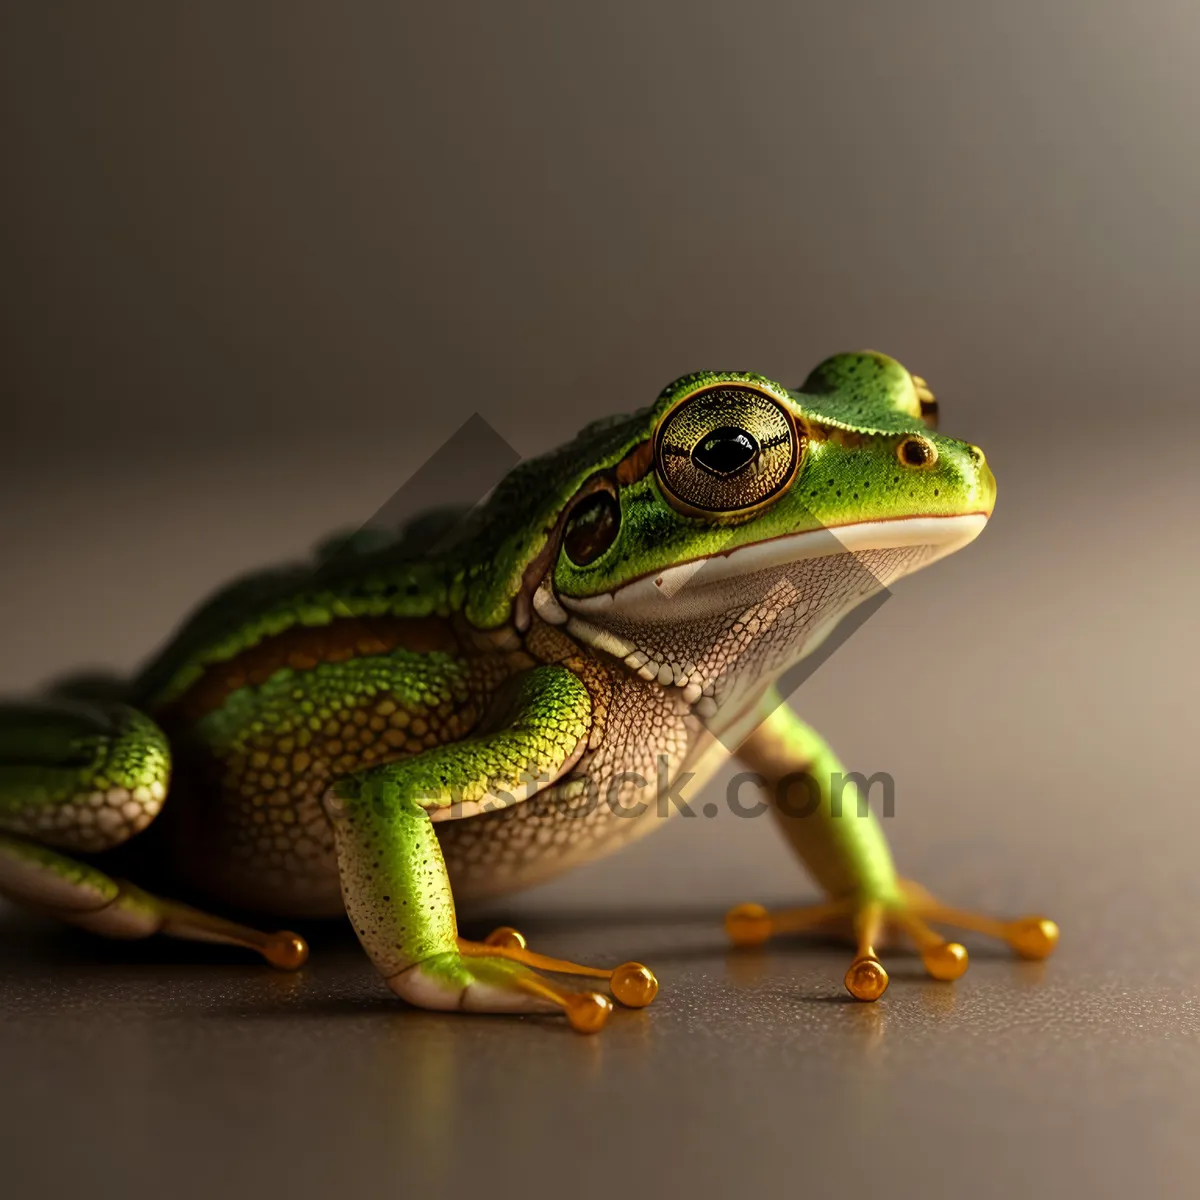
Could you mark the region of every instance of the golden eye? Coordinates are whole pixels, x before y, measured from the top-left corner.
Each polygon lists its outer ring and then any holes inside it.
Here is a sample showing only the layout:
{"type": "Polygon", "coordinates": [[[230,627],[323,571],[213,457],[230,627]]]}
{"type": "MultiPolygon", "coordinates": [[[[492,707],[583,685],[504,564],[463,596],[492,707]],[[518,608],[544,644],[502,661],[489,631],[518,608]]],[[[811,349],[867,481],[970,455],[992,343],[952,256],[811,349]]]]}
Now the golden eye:
{"type": "Polygon", "coordinates": [[[897,446],[897,457],[903,465],[916,468],[930,467],[936,463],[938,456],[936,446],[926,438],[918,436],[910,436],[903,439],[897,446]]]}
{"type": "Polygon", "coordinates": [[[773,398],[742,383],[718,384],[689,396],[667,413],[655,438],[655,462],[659,481],[669,500],[685,511],[707,514],[741,513],[770,502],[786,488],[794,476],[803,452],[803,440],[785,409],[773,398]]]}

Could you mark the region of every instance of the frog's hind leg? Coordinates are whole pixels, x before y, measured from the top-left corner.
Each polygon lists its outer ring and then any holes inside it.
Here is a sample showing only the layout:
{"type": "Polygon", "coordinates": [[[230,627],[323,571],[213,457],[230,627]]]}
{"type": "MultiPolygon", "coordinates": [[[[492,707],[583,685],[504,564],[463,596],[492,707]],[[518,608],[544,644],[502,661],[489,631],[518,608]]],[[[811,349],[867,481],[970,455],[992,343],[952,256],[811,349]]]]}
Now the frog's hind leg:
{"type": "Polygon", "coordinates": [[[131,883],[111,877],[97,867],[25,839],[0,835],[0,895],[22,906],[98,934],[117,939],[140,939],[159,933],[184,939],[238,945],[257,952],[274,966],[284,969],[297,969],[307,959],[307,946],[298,935],[288,932],[265,933],[145,892],[131,883]]]}
{"type": "Polygon", "coordinates": [[[113,938],[141,938],[160,932],[181,938],[236,944],[255,950],[277,967],[298,967],[307,956],[307,947],[294,933],[263,933],[152,895],[64,852],[99,853],[115,848],[150,824],[166,799],[170,762],[166,737],[146,715],[126,706],[57,702],[0,707],[0,896],[70,923],[113,938]]]}
{"type": "Polygon", "coordinates": [[[148,716],[123,704],[95,704],[62,700],[44,703],[0,706],[0,830],[71,851],[100,852],[116,847],[147,827],[155,819],[166,797],[171,757],[165,735],[148,716]]]}

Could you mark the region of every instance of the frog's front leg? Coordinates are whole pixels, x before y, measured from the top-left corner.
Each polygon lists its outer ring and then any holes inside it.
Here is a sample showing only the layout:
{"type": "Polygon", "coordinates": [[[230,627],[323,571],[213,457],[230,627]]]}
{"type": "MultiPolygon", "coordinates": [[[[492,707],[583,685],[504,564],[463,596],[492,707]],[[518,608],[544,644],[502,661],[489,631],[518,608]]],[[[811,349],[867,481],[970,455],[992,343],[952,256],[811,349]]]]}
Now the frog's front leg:
{"type": "Polygon", "coordinates": [[[943,906],[916,884],[897,877],[881,826],[863,802],[860,810],[857,787],[839,787],[848,778],[830,748],[773,693],[764,705],[762,722],[739,749],[738,756],[765,779],[776,815],[788,839],[829,898],[820,904],[772,912],[755,903],[738,906],[727,913],[726,928],[735,944],[759,944],[777,934],[850,925],[857,951],[844,980],[848,991],[858,1000],[877,1000],[888,987],[888,976],[877,955],[877,944],[891,926],[913,940],[930,975],[941,980],[957,979],[968,967],[966,948],[943,938],[931,928],[931,923],[972,930],[1002,939],[1023,957],[1041,959],[1051,954],[1058,940],[1058,926],[1042,916],[1006,921],[943,906]]]}
{"type": "Polygon", "coordinates": [[[573,1027],[585,1033],[601,1029],[611,1011],[611,1001],[599,992],[570,992],[531,969],[608,978],[618,1000],[639,1006],[650,1001],[657,987],[648,969],[631,962],[613,970],[586,967],[530,953],[515,930],[498,930],[487,943],[468,942],[458,936],[454,902],[431,811],[457,804],[484,807],[503,804],[564,774],[580,757],[590,725],[591,705],[587,690],[577,677],[561,666],[534,668],[515,681],[503,720],[491,731],[335,782],[324,801],[335,835],[345,908],[364,948],[392,990],[410,1003],[432,1009],[494,1012],[565,1011],[573,1027]]]}

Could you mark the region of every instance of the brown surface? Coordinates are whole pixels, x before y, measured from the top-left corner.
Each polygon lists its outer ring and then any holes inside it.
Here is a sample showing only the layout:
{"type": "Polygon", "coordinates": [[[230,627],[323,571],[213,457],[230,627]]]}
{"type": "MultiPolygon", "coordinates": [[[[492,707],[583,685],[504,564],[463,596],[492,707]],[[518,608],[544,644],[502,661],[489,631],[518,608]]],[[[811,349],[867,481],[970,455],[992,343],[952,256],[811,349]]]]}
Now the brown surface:
{"type": "Polygon", "coordinates": [[[14,1196],[476,1194],[502,1180],[504,1193],[1022,1196],[1192,1196],[1200,1163],[1200,953],[1196,950],[1197,464],[1195,216],[1198,16],[1185,2],[776,6],[683,20],[683,4],[547,19],[510,5],[418,24],[391,5],[287,5],[272,16],[225,6],[7,6],[1,16],[4,436],[0,440],[0,686],[21,691],[80,664],[133,665],[213,583],[367,516],[476,409],[523,454],[562,440],[592,415],[645,402],[674,375],[703,366],[749,367],[794,384],[830,349],[874,344],[927,375],[942,401],[943,428],[983,445],[1000,483],[996,520],[969,551],[908,582],[804,687],[796,701],[855,766],[896,777],[892,840],[904,869],[956,902],[1052,913],[1065,928],[1061,953],[1042,968],[979,950],[959,985],[933,985],[901,957],[884,1003],[862,1008],[841,999],[843,951],[790,945],[759,956],[726,953],[717,920],[727,902],[808,894],[768,820],[682,819],[618,856],[498,908],[547,952],[609,960],[642,956],[661,973],[661,999],[590,1040],[543,1022],[417,1014],[391,1002],[352,942],[326,933],[303,975],[288,978],[221,952],[173,945],[111,947],[6,914],[0,933],[0,1164],[14,1196]]]}

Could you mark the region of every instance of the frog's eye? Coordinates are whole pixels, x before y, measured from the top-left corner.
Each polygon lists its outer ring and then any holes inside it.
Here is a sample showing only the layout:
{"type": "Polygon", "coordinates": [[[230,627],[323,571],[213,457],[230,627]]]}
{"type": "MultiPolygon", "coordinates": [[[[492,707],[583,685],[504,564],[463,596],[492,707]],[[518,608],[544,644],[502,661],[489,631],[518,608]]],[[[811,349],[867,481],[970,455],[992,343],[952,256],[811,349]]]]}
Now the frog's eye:
{"type": "Polygon", "coordinates": [[[902,465],[909,467],[920,468],[932,467],[936,462],[938,455],[937,449],[933,442],[926,438],[918,435],[911,435],[901,440],[898,444],[896,450],[897,456],[902,465]]]}
{"type": "Polygon", "coordinates": [[[671,503],[683,510],[701,515],[742,513],[769,503],[785,489],[794,476],[804,450],[803,437],[786,411],[775,399],[746,384],[718,384],[691,395],[670,410],[660,426],[655,442],[655,461],[659,482],[671,503]]]}
{"type": "Polygon", "coordinates": [[[579,501],[568,518],[563,537],[563,548],[570,561],[578,566],[586,566],[595,561],[613,545],[620,527],[620,506],[616,497],[608,490],[594,492],[579,501]]]}

